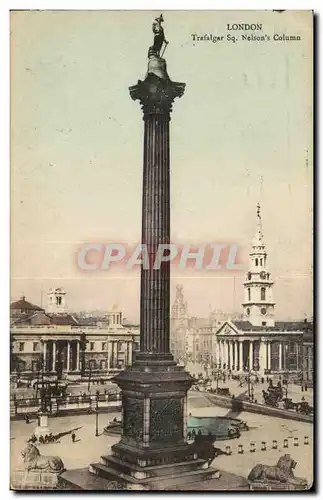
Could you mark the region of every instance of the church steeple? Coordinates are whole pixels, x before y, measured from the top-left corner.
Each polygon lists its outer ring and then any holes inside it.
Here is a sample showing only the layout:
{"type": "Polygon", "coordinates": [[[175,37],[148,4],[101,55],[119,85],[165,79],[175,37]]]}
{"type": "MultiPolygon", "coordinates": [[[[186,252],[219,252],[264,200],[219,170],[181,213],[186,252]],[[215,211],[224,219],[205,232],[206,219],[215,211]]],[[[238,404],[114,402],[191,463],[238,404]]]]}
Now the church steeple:
{"type": "Polygon", "coordinates": [[[259,203],[257,203],[257,227],[250,254],[250,267],[244,283],[245,295],[245,300],[242,305],[244,310],[245,319],[249,320],[254,326],[274,326],[274,306],[272,290],[274,283],[271,279],[266,267],[267,263],[267,255],[264,242],[262,227],[262,222],[259,203]]]}

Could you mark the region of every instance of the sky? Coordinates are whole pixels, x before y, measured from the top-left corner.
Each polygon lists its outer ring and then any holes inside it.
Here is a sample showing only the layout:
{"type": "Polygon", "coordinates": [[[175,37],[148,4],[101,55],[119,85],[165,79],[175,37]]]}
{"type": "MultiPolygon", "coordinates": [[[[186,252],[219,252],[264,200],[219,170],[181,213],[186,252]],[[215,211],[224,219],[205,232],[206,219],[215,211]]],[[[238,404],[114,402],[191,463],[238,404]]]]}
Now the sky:
{"type": "MultiPolygon", "coordinates": [[[[171,221],[172,241],[194,245],[204,242],[236,243],[244,249],[244,271],[215,273],[172,269],[172,296],[178,283],[182,283],[191,316],[207,316],[212,308],[239,312],[243,296],[242,282],[248,267],[247,257],[256,228],[256,203],[260,201],[264,235],[268,256],[268,268],[275,281],[276,317],[282,319],[301,319],[312,314],[312,187],[313,183],[312,136],[312,28],[310,12],[230,11],[173,11],[164,13],[166,38],[170,42],[165,53],[168,72],[172,80],[186,83],[185,95],[174,103],[171,122],[171,221]],[[257,35],[269,34],[269,42],[226,41],[228,23],[262,23],[264,28],[257,35]],[[193,41],[193,33],[225,36],[223,42],[193,41]],[[302,36],[298,42],[273,42],[273,33],[302,36]]],[[[130,98],[128,88],[144,78],[147,68],[147,51],[152,42],[151,23],[160,12],[80,11],[21,11],[11,13],[11,300],[17,300],[22,295],[32,302],[46,306],[46,295],[51,287],[64,286],[70,311],[107,309],[117,302],[128,319],[137,321],[139,317],[139,274],[125,270],[86,272],[77,267],[77,253],[85,243],[140,242],[143,139],[143,124],[140,106],[130,98]]]]}

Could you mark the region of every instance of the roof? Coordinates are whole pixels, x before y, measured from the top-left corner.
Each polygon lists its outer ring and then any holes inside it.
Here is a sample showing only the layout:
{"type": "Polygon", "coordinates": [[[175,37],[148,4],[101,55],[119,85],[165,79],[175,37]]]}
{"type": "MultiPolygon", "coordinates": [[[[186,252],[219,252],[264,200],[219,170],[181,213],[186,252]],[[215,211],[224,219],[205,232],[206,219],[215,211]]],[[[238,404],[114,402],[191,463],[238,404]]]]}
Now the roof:
{"type": "Polygon", "coordinates": [[[308,328],[309,324],[302,321],[276,321],[274,326],[256,326],[252,325],[250,321],[246,320],[233,320],[231,321],[239,330],[246,331],[302,331],[308,328]]]}
{"type": "Polygon", "coordinates": [[[54,315],[56,314],[50,314],[52,315],[47,315],[49,316],[51,320],[51,324],[58,325],[73,325],[71,326],[77,325],[79,324],[77,320],[72,315],[68,314],[60,314],[54,315]]]}
{"type": "Polygon", "coordinates": [[[44,311],[44,309],[39,306],[33,304],[25,300],[25,299],[24,295],[21,299],[11,304],[10,307],[13,310],[20,310],[39,311],[44,311]]]}
{"type": "MultiPolygon", "coordinates": [[[[33,313],[34,314],[25,314],[21,316],[12,323],[12,325],[25,324],[33,324],[33,319],[37,316],[39,316],[39,321],[34,324],[41,325],[46,325],[50,324],[55,325],[68,325],[75,326],[79,324],[77,320],[71,315],[67,314],[41,314],[41,315],[33,313]]],[[[43,310],[40,311],[43,312],[43,310]]]]}

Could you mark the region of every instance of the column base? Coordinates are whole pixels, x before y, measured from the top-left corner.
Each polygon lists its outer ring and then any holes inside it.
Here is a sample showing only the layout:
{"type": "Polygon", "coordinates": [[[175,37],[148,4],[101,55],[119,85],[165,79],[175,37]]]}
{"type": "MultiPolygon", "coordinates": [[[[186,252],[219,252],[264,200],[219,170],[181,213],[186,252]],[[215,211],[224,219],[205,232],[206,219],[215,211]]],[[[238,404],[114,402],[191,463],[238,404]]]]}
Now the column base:
{"type": "Polygon", "coordinates": [[[140,353],[136,358],[134,365],[116,375],[112,380],[117,383],[122,391],[122,436],[120,442],[113,446],[111,456],[102,456],[99,463],[90,465],[89,472],[105,479],[117,480],[125,485],[127,489],[152,490],[165,489],[185,483],[214,478],[217,471],[209,467],[212,456],[201,456],[201,448],[186,442],[186,402],[187,392],[194,382],[194,378],[174,362],[171,355],[157,356],[140,353]]]}

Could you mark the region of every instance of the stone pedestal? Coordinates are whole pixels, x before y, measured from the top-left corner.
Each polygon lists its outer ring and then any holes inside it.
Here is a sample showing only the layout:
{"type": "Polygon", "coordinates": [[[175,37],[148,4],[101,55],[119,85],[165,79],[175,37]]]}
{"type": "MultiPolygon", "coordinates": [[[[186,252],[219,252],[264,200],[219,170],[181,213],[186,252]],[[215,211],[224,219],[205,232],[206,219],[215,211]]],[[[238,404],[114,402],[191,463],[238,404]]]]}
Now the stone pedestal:
{"type": "Polygon", "coordinates": [[[36,428],[34,432],[34,434],[38,441],[41,436],[44,438],[46,435],[48,436],[52,433],[48,424],[48,415],[44,413],[43,413],[39,415],[39,424],[36,428]]]}
{"type": "Polygon", "coordinates": [[[12,472],[10,480],[10,485],[11,489],[19,491],[38,490],[45,490],[49,491],[56,490],[60,489],[59,484],[59,474],[47,472],[39,471],[16,470],[12,472]]]}

